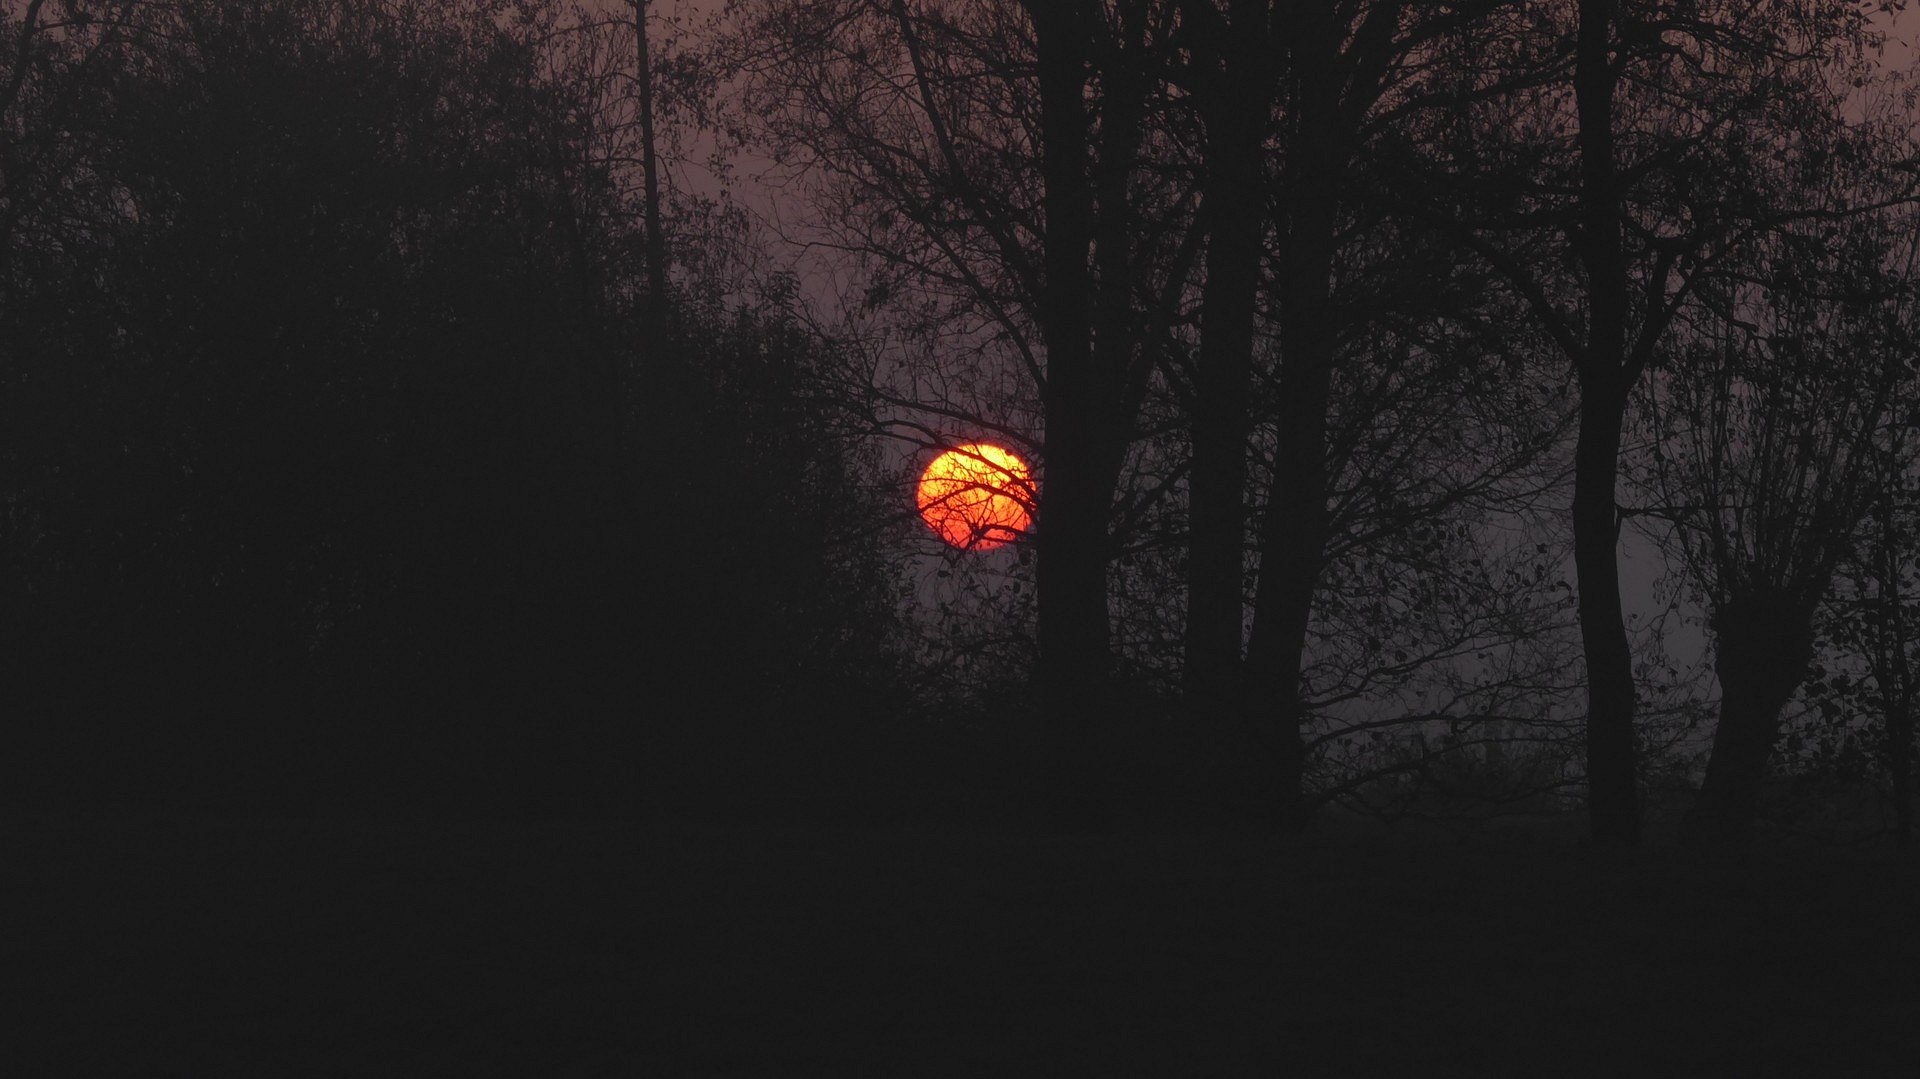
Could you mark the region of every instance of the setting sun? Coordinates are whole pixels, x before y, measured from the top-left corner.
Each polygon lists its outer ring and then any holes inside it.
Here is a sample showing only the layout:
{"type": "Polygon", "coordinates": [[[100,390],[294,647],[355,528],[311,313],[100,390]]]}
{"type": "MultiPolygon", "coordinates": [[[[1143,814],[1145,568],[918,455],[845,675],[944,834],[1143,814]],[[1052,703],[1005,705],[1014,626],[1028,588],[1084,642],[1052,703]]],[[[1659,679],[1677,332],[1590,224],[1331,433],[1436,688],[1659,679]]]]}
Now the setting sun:
{"type": "Polygon", "coordinates": [[[963,445],[939,455],[928,465],[918,485],[917,502],[922,518],[946,543],[962,549],[984,550],[1002,546],[1027,530],[1035,492],[1029,467],[1020,458],[999,446],[979,443],[963,445]]]}

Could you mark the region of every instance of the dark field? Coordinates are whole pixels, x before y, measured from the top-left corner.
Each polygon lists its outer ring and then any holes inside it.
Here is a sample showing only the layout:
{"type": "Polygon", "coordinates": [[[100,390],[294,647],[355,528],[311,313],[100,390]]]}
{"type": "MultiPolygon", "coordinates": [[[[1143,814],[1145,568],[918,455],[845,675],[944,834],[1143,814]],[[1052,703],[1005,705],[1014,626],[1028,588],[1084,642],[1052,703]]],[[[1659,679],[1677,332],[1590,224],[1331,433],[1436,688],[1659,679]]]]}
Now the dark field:
{"type": "Polygon", "coordinates": [[[9,1076],[114,1074],[1155,1075],[1913,1075],[1920,994],[1919,869],[1910,854],[1765,851],[1744,864],[1696,862],[1670,850],[1611,856],[1545,840],[1435,842],[1324,836],[1291,843],[1176,836],[1086,837],[741,825],[233,819],[168,811],[80,817],[11,814],[3,819],[5,1014],[30,1019],[8,1036],[9,1076]]]}

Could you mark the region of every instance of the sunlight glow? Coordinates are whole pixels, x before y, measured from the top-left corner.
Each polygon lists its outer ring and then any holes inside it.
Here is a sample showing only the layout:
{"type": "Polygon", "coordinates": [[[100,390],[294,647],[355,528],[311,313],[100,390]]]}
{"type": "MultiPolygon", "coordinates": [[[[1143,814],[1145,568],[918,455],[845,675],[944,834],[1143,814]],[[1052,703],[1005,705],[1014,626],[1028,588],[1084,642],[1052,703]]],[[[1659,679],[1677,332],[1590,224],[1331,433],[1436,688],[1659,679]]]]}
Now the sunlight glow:
{"type": "Polygon", "coordinates": [[[1029,526],[1036,493],[1029,467],[1019,457],[997,445],[979,443],[963,445],[938,455],[928,466],[918,484],[917,501],[922,518],[948,544],[961,549],[986,550],[998,547],[1024,534],[1029,526]]]}

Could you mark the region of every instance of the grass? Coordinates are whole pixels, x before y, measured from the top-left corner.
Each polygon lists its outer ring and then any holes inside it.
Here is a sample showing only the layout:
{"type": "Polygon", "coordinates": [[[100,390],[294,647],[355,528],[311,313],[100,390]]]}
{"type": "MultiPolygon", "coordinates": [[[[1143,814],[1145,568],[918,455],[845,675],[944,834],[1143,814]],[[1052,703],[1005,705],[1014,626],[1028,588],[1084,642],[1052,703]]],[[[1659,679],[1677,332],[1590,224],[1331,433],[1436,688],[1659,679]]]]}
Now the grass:
{"type": "Polygon", "coordinates": [[[1764,850],[1747,862],[1701,862],[1668,849],[1612,854],[1525,836],[1461,842],[1325,835],[1287,843],[1184,835],[1099,837],[931,828],[668,822],[286,819],[130,811],[0,816],[4,1014],[31,1018],[7,1075],[1251,1075],[1912,1075],[1920,984],[1920,865],[1896,853],[1764,850]]]}

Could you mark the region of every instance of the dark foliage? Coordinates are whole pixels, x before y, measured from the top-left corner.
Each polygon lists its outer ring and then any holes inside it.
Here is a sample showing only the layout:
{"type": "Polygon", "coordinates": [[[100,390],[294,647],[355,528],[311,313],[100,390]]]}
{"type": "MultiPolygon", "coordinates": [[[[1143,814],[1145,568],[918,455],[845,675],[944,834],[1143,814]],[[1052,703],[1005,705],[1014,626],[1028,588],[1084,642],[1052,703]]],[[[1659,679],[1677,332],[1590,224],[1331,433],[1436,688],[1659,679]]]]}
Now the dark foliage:
{"type": "MultiPolygon", "coordinates": [[[[690,306],[668,325],[645,324],[622,276],[639,242],[606,170],[582,149],[584,100],[479,4],[397,11],[287,0],[264,4],[200,3],[98,40],[40,38],[16,124],[83,149],[31,204],[16,193],[0,300],[0,476],[4,476],[9,794],[28,801],[141,800],[303,807],[435,804],[592,809],[637,805],[643,772],[672,775],[661,731],[715,722],[790,725],[820,718],[827,685],[884,686],[892,609],[855,455],[810,387],[830,361],[772,311],[732,313],[690,306]]],[[[835,713],[872,703],[840,692],[835,713]]]]}

